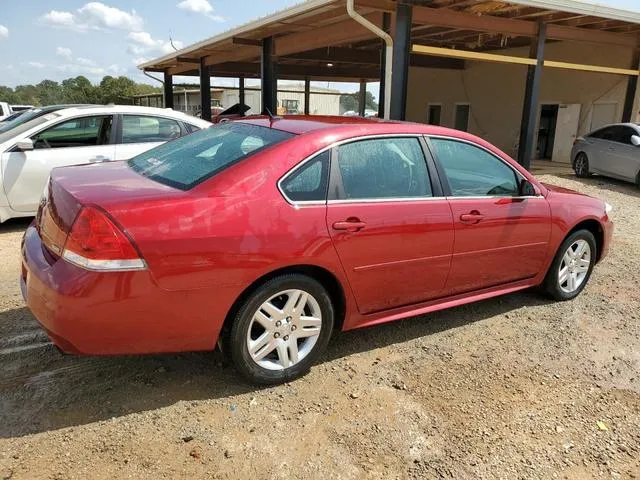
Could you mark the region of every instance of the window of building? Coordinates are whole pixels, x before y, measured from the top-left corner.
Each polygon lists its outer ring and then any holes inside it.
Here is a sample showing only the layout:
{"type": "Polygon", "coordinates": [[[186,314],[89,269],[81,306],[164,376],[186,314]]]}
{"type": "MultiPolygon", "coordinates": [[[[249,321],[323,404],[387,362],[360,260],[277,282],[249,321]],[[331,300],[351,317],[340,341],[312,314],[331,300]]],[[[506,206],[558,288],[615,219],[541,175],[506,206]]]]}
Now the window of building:
{"type": "Polygon", "coordinates": [[[470,108],[470,104],[455,104],[455,110],[454,129],[467,132],[469,130],[470,108]]]}
{"type": "Polygon", "coordinates": [[[441,125],[441,116],[442,106],[438,104],[428,104],[428,110],[427,123],[431,125],[437,125],[437,126],[441,125]]]}

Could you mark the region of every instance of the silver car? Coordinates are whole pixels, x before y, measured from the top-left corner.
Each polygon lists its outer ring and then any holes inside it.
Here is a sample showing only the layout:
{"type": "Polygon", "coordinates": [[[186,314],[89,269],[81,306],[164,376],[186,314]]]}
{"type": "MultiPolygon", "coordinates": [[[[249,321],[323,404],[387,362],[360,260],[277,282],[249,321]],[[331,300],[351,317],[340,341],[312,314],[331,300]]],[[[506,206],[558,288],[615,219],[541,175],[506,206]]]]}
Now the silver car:
{"type": "Polygon", "coordinates": [[[640,125],[631,123],[625,123],[606,126],[577,139],[573,147],[571,156],[573,169],[578,177],[587,177],[594,173],[636,183],[640,186],[640,125]]]}

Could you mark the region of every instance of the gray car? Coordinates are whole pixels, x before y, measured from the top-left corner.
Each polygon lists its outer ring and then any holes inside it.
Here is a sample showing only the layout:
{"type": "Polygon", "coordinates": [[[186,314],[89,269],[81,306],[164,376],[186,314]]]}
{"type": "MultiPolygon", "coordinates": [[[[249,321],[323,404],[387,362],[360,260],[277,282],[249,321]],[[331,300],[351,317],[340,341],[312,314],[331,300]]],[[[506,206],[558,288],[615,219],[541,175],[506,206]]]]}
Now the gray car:
{"type": "Polygon", "coordinates": [[[640,125],[631,123],[625,123],[606,126],[577,139],[573,147],[571,157],[573,167],[578,177],[587,177],[594,173],[636,183],[640,186],[640,125]]]}

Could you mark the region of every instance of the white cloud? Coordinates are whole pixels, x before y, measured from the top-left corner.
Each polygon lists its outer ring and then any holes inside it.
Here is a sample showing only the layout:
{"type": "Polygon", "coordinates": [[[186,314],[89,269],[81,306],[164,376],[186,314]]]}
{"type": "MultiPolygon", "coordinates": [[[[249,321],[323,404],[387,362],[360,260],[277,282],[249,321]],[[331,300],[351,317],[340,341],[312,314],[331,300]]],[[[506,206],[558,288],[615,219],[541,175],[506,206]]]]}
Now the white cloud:
{"type": "Polygon", "coordinates": [[[112,29],[130,31],[138,31],[142,30],[143,24],[143,19],[132,9],[130,13],[117,8],[111,7],[99,2],[89,2],[74,12],[60,11],[52,10],[39,18],[42,22],[53,26],[71,29],[79,31],[98,30],[112,29]]]}
{"type": "Polygon", "coordinates": [[[5,39],[9,37],[9,31],[7,27],[3,25],[0,25],[0,39],[5,39]]]}
{"type": "Polygon", "coordinates": [[[143,31],[141,32],[133,32],[129,33],[128,37],[137,44],[142,46],[151,48],[156,46],[156,42],[149,33],[143,31]]]}
{"type": "Polygon", "coordinates": [[[57,66],[56,69],[67,74],[73,74],[78,75],[80,74],[98,77],[109,74],[114,75],[120,75],[124,73],[125,69],[116,64],[111,65],[105,68],[104,67],[96,66],[96,63],[90,60],[81,58],[77,58],[75,61],[57,66]]]}
{"type": "Polygon", "coordinates": [[[76,58],[76,63],[79,65],[90,67],[95,66],[96,64],[96,62],[92,60],[80,57],[76,58]]]}
{"type": "Polygon", "coordinates": [[[27,62],[27,64],[28,67],[40,69],[45,68],[46,65],[40,62],[32,61],[27,62]]]}
{"type": "Polygon", "coordinates": [[[213,20],[219,22],[224,22],[224,18],[220,16],[213,13],[214,9],[208,0],[184,0],[177,4],[178,8],[189,12],[196,13],[204,15],[213,20]]]}
{"type": "Polygon", "coordinates": [[[183,42],[174,40],[172,47],[172,42],[153,38],[148,32],[130,32],[128,37],[133,43],[129,44],[127,49],[128,53],[137,56],[141,56],[147,54],[153,54],[164,55],[175,51],[175,49],[180,49],[184,47],[183,42]]]}
{"type": "Polygon", "coordinates": [[[69,59],[71,59],[72,55],[72,53],[71,49],[64,47],[57,47],[56,50],[56,55],[69,59]]]}

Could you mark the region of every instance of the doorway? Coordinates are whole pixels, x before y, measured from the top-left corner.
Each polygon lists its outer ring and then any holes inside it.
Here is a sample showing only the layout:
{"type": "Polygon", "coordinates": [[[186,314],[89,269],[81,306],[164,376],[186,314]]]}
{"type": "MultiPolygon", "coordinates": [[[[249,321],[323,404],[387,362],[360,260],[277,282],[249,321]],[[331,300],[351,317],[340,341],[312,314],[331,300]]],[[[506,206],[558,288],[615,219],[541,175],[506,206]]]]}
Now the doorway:
{"type": "Polygon", "coordinates": [[[542,104],[541,109],[539,123],[537,146],[537,158],[544,160],[551,160],[553,155],[559,106],[558,104],[542,104]]]}

